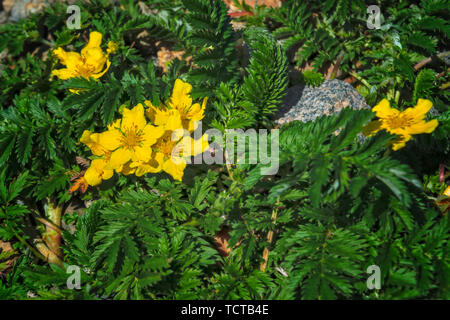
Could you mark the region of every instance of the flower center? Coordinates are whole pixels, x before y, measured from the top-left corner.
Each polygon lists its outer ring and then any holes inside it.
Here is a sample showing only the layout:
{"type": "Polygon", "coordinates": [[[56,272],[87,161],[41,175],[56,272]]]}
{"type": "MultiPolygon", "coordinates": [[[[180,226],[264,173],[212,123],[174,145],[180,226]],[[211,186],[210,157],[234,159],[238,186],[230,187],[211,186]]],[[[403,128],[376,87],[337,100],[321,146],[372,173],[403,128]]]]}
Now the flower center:
{"type": "Polygon", "coordinates": [[[164,154],[166,159],[170,158],[174,147],[175,147],[178,141],[173,141],[171,140],[171,136],[172,132],[170,131],[171,132],[166,132],[158,141],[153,147],[154,150],[160,152],[164,154]]]}
{"type": "Polygon", "coordinates": [[[93,73],[94,75],[95,67],[89,64],[83,64],[81,65],[77,65],[76,70],[77,73],[81,76],[85,78],[89,78],[93,73]]]}
{"type": "Polygon", "coordinates": [[[123,147],[128,149],[132,149],[138,146],[143,139],[143,138],[137,127],[133,127],[135,128],[126,128],[122,138],[122,143],[123,147]]]}
{"type": "Polygon", "coordinates": [[[386,120],[388,127],[392,129],[404,128],[410,126],[411,122],[412,122],[411,119],[404,115],[401,114],[396,116],[391,117],[386,120]]]}

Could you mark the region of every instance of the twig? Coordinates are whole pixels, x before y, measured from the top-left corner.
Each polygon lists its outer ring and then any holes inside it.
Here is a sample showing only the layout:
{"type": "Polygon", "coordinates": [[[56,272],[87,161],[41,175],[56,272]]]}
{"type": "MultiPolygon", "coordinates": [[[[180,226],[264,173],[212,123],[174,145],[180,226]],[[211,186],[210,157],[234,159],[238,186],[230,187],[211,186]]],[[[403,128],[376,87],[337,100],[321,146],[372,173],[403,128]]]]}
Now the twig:
{"type": "MultiPolygon", "coordinates": [[[[267,265],[269,253],[269,248],[271,244],[273,239],[274,232],[275,231],[271,230],[268,232],[267,239],[268,244],[267,246],[264,250],[263,255],[263,262],[261,263],[260,270],[264,273],[267,266],[267,265]]],[[[279,197],[278,197],[276,202],[275,207],[272,212],[272,216],[271,218],[274,225],[276,224],[278,209],[279,201],[279,197]]]]}
{"type": "Polygon", "coordinates": [[[339,70],[339,68],[343,59],[345,55],[345,53],[342,49],[337,59],[335,64],[331,66],[330,67],[326,76],[326,79],[334,79],[336,76],[339,70]]]}
{"type": "Polygon", "coordinates": [[[444,58],[449,55],[450,55],[450,51],[446,51],[438,54],[434,56],[432,56],[423,60],[414,66],[414,69],[417,70],[419,69],[430,62],[431,62],[433,57],[436,57],[440,59],[444,58]]]}

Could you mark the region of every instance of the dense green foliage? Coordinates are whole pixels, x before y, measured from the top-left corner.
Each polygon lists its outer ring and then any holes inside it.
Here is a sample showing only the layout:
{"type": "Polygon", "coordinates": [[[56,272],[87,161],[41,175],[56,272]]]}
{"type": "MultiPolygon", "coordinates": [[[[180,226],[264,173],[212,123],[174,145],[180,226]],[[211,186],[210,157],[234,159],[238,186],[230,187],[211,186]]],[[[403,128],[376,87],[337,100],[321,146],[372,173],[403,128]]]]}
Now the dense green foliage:
{"type": "Polygon", "coordinates": [[[410,298],[449,299],[449,214],[435,203],[447,186],[448,176],[440,179],[440,166],[445,174],[450,169],[448,67],[449,4],[444,0],[377,2],[382,11],[381,29],[369,30],[366,25],[367,14],[365,2],[346,0],[308,1],[285,0],[280,8],[242,6],[252,14],[234,20],[246,23],[244,28],[235,30],[222,0],[147,0],[145,13],[136,1],[120,1],[120,6],[106,0],[78,1],[81,11],[81,30],[69,30],[66,25],[66,4],[58,3],[29,18],[0,26],[0,51],[8,50],[0,69],[0,241],[11,243],[15,252],[0,249],[0,299],[27,299],[32,294],[41,299],[405,299],[410,298]],[[432,134],[419,136],[395,153],[387,146],[395,137],[383,132],[369,138],[361,137],[361,129],[375,117],[371,111],[345,109],[337,115],[323,116],[312,122],[292,122],[280,127],[279,172],[274,175],[261,175],[262,165],[188,165],[182,184],[166,174],[114,177],[84,193],[67,191],[84,169],[91,153],[79,141],[84,130],[100,131],[118,117],[121,109],[150,99],[156,106],[167,100],[178,77],[192,84],[194,98],[209,97],[202,129],[213,128],[225,133],[227,129],[274,128],[272,115],[279,109],[288,86],[299,83],[317,86],[326,78],[350,78],[371,107],[384,97],[400,110],[414,105],[420,97],[432,100],[435,109],[431,117],[439,120],[439,126],[432,134]],[[79,52],[91,30],[102,32],[105,43],[111,39],[119,44],[119,50],[110,56],[112,68],[98,81],[76,78],[64,81],[49,77],[58,60],[48,51],[64,45],[79,52]],[[43,261],[34,243],[44,233],[43,221],[51,204],[63,208],[62,252],[64,267],[73,265],[81,267],[81,289],[69,289],[66,284],[69,275],[61,266],[43,261]],[[184,50],[184,59],[172,60],[166,73],[156,63],[157,41],[172,50],[184,50]],[[368,266],[379,265],[381,272],[381,289],[371,290],[366,285],[368,266]],[[228,255],[217,249],[219,234],[228,234],[228,255]],[[418,65],[428,57],[433,59],[424,66],[418,65]],[[83,89],[76,95],[68,89],[83,89]],[[6,263],[16,257],[12,266],[6,263]]]}

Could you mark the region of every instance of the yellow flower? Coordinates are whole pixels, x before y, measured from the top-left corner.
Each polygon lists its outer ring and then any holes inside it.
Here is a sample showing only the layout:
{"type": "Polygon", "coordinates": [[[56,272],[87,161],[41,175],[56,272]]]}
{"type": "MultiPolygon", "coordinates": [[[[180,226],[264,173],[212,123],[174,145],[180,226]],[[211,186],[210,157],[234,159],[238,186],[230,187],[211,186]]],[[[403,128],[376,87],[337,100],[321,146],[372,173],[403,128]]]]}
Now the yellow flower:
{"type": "Polygon", "coordinates": [[[449,185],[443,193],[443,195],[448,196],[446,197],[450,197],[450,187],[449,185]]]}
{"type": "MultiPolygon", "coordinates": [[[[201,139],[195,140],[188,136],[183,135],[185,129],[181,128],[170,130],[166,129],[164,134],[152,147],[153,151],[152,156],[148,161],[138,162],[134,162],[129,166],[137,168],[135,174],[138,176],[148,173],[154,173],[163,171],[171,175],[176,180],[181,181],[184,174],[184,170],[187,164],[185,157],[195,156],[205,151],[209,146],[208,141],[208,137],[206,134],[201,137],[201,139]]],[[[161,118],[166,119],[169,127],[171,127],[171,123],[177,123],[177,119],[171,119],[180,115],[179,114],[170,112],[170,109],[165,112],[157,113],[161,118]]],[[[157,123],[161,120],[157,116],[155,120],[157,123]]]]}
{"type": "MultiPolygon", "coordinates": [[[[181,122],[183,127],[190,132],[193,132],[197,127],[196,122],[204,118],[204,111],[206,106],[207,98],[203,99],[202,106],[198,103],[192,104],[192,99],[190,93],[193,87],[188,83],[184,82],[180,79],[176,79],[171,97],[168,102],[169,109],[179,113],[181,122]]],[[[153,106],[150,101],[145,101],[145,104],[149,107],[147,114],[152,121],[156,124],[158,118],[164,121],[162,117],[164,112],[167,111],[167,107],[163,106],[159,109],[153,106]]]]}
{"type": "Polygon", "coordinates": [[[61,63],[67,67],[65,68],[51,71],[53,75],[63,80],[76,77],[82,77],[87,79],[92,78],[97,79],[106,73],[109,68],[111,63],[108,58],[108,54],[114,50],[114,43],[111,44],[107,55],[105,54],[100,47],[102,39],[102,34],[96,31],[92,31],[89,36],[89,43],[82,49],[80,54],[76,52],[67,52],[60,47],[54,50],[53,53],[57,56],[61,63]]]}
{"type": "Polygon", "coordinates": [[[172,176],[175,180],[182,180],[188,157],[195,156],[203,152],[209,147],[207,134],[197,140],[191,139],[190,134],[194,128],[194,121],[203,119],[206,100],[204,100],[203,105],[193,104],[189,94],[192,87],[178,79],[175,84],[174,91],[167,107],[156,108],[148,101],[144,101],[148,108],[147,113],[154,125],[147,123],[144,114],[144,108],[142,104],[138,104],[132,110],[124,108],[122,119],[118,119],[107,127],[107,131],[100,133],[93,133],[87,130],[84,131],[80,141],[88,146],[94,155],[103,157],[92,161],[90,168],[85,173],[84,180],[90,185],[94,186],[111,177],[114,171],[125,175],[134,174],[138,176],[148,173],[155,173],[164,171],[172,176]]]}
{"type": "Polygon", "coordinates": [[[145,162],[136,162],[131,164],[131,167],[136,167],[135,175],[140,176],[147,173],[154,173],[163,171],[171,175],[176,180],[181,181],[184,174],[184,170],[187,164],[185,157],[195,156],[204,152],[209,146],[208,141],[208,137],[205,133],[201,139],[195,140],[188,136],[183,137],[177,140],[176,139],[179,135],[175,132],[175,141],[172,140],[173,131],[166,131],[166,133],[152,146],[153,152],[151,159],[145,162]]]}
{"type": "Polygon", "coordinates": [[[116,52],[118,48],[118,44],[112,41],[111,40],[108,44],[107,54],[108,52],[108,54],[116,52]]]}
{"type": "Polygon", "coordinates": [[[380,119],[371,122],[363,129],[363,133],[367,136],[371,136],[384,129],[390,133],[398,136],[398,138],[393,142],[392,149],[397,150],[404,147],[407,141],[411,139],[413,134],[430,133],[434,131],[438,124],[438,120],[425,121],[425,116],[432,106],[432,102],[425,99],[418,99],[417,105],[413,108],[408,108],[403,111],[391,108],[388,100],[382,99],[372,110],[376,112],[376,116],[380,119]]]}
{"type": "Polygon", "coordinates": [[[128,175],[133,174],[136,172],[136,168],[134,167],[130,167],[131,163],[131,161],[129,161],[120,168],[115,170],[117,171],[116,172],[120,173],[124,175],[128,175]]]}
{"type": "Polygon", "coordinates": [[[195,140],[186,135],[198,128],[196,122],[203,119],[207,98],[203,99],[202,106],[198,103],[193,104],[190,95],[192,88],[190,84],[178,79],[175,82],[173,92],[166,106],[155,107],[149,100],[144,102],[148,106],[147,115],[154,124],[160,126],[164,127],[165,133],[152,147],[153,152],[151,157],[148,161],[132,162],[130,166],[137,169],[135,173],[138,176],[148,173],[153,173],[164,171],[169,174],[176,180],[181,181],[184,174],[184,170],[187,164],[186,157],[195,156],[204,152],[208,147],[208,135],[203,135],[201,139],[195,140]]]}
{"type": "Polygon", "coordinates": [[[90,149],[94,155],[101,156],[111,153],[99,143],[99,134],[97,133],[93,133],[89,130],[85,130],[83,133],[81,139],[80,137],[80,142],[81,142],[90,148],[90,149]]]}
{"type": "Polygon", "coordinates": [[[150,146],[154,144],[158,138],[162,136],[164,132],[163,127],[156,127],[147,123],[144,114],[144,109],[141,103],[131,109],[124,108],[122,121],[121,119],[120,124],[117,120],[113,125],[109,126],[107,131],[99,134],[98,139],[100,145],[112,152],[109,164],[109,168],[114,169],[119,172],[123,170],[123,165],[130,161],[137,162],[149,161],[151,156],[151,151],[150,146]]]}
{"type": "Polygon", "coordinates": [[[94,155],[99,156],[103,156],[103,158],[95,159],[92,161],[90,166],[87,170],[84,176],[86,183],[92,186],[95,186],[101,183],[102,180],[106,180],[112,177],[113,171],[108,166],[111,155],[111,152],[99,143],[99,139],[102,134],[95,133],[85,130],[82,135],[80,142],[88,146],[94,155]]]}
{"type": "Polygon", "coordinates": [[[85,179],[89,185],[94,186],[98,185],[103,181],[101,180],[106,180],[110,179],[113,175],[114,171],[113,170],[108,168],[109,159],[107,158],[105,159],[96,159],[92,160],[90,167],[87,170],[84,176],[85,179]]]}

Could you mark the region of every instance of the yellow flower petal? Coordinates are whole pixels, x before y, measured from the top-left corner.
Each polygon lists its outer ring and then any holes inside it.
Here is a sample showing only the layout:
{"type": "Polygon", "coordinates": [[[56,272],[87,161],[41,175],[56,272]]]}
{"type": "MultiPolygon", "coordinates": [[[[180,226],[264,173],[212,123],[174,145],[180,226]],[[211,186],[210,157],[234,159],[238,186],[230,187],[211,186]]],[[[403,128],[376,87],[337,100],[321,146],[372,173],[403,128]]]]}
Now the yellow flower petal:
{"type": "Polygon", "coordinates": [[[449,185],[443,193],[443,195],[447,195],[445,196],[450,197],[450,187],[449,185]]]}
{"type": "Polygon", "coordinates": [[[404,135],[408,134],[407,130],[404,129],[406,128],[399,127],[395,128],[388,126],[383,123],[381,127],[384,129],[386,129],[389,133],[397,135],[404,135]]]}
{"type": "Polygon", "coordinates": [[[127,163],[120,167],[119,170],[116,170],[117,172],[122,174],[124,175],[128,175],[132,174],[136,172],[136,168],[133,168],[130,166],[131,162],[127,162],[127,163]]]}
{"type": "Polygon", "coordinates": [[[96,159],[92,161],[90,166],[87,170],[84,176],[89,185],[94,186],[100,184],[102,180],[106,180],[112,177],[114,171],[105,169],[105,167],[107,163],[107,161],[103,159],[96,159]]]}
{"type": "Polygon", "coordinates": [[[122,137],[123,137],[121,133],[118,129],[111,129],[99,134],[98,135],[98,143],[108,150],[112,151],[120,147],[122,143],[121,142],[122,137]]]}
{"type": "Polygon", "coordinates": [[[140,130],[144,129],[147,123],[144,116],[144,110],[143,106],[140,102],[139,104],[134,107],[134,108],[130,110],[131,109],[124,108],[122,122],[121,126],[123,131],[131,129],[135,129],[140,130]]]}
{"type": "Polygon", "coordinates": [[[93,133],[86,129],[83,133],[81,139],[80,137],[80,142],[88,146],[94,155],[102,156],[108,154],[109,152],[107,149],[100,144],[99,139],[100,135],[97,133],[93,133]]]}
{"type": "Polygon", "coordinates": [[[90,77],[97,79],[104,75],[108,70],[111,64],[111,63],[108,58],[108,60],[106,60],[106,67],[102,72],[94,74],[91,74],[90,77]]]}
{"type": "Polygon", "coordinates": [[[107,126],[108,130],[116,129],[120,129],[121,127],[121,119],[118,119],[116,120],[107,126]]]}
{"type": "Polygon", "coordinates": [[[206,106],[207,98],[204,98],[201,107],[199,103],[197,103],[193,104],[189,110],[186,117],[192,120],[196,120],[198,121],[204,118],[204,111],[206,106]]]}
{"type": "Polygon", "coordinates": [[[58,69],[52,70],[51,75],[54,76],[55,76],[62,80],[66,80],[70,78],[76,77],[77,75],[72,69],[64,68],[62,69],[58,69]]]}
{"type": "Polygon", "coordinates": [[[111,158],[109,164],[111,169],[115,169],[122,170],[122,166],[130,160],[131,160],[132,154],[131,150],[121,148],[111,153],[111,158]]]}
{"type": "Polygon", "coordinates": [[[164,127],[160,126],[155,127],[149,124],[147,124],[142,131],[142,136],[143,140],[142,141],[142,145],[146,147],[149,147],[155,143],[164,133],[165,132],[164,127]]]}
{"type": "Polygon", "coordinates": [[[395,109],[390,107],[390,104],[388,100],[387,99],[383,99],[371,110],[375,112],[376,112],[376,116],[380,118],[387,118],[394,115],[397,115],[399,111],[395,109]]]}
{"type": "Polygon", "coordinates": [[[114,174],[114,170],[108,170],[105,166],[103,176],[103,180],[107,180],[110,179],[113,175],[114,174]]]}
{"type": "Polygon", "coordinates": [[[92,132],[88,130],[84,130],[81,139],[80,137],[80,142],[87,145],[91,140],[90,137],[92,134],[92,132]]]}
{"type": "Polygon", "coordinates": [[[395,152],[396,151],[404,147],[405,147],[407,140],[408,142],[411,138],[411,136],[400,136],[400,137],[393,141],[392,144],[392,148],[395,152]]]}
{"type": "Polygon", "coordinates": [[[182,128],[182,123],[180,114],[178,110],[171,109],[173,110],[167,110],[167,116],[166,121],[164,125],[166,130],[173,131],[177,129],[182,128]]]}
{"type": "Polygon", "coordinates": [[[164,160],[164,154],[159,152],[156,152],[148,162],[138,163],[132,163],[131,166],[135,166],[136,167],[136,171],[135,173],[137,176],[141,176],[147,173],[156,173],[161,171],[163,166],[164,160]]]}
{"type": "Polygon", "coordinates": [[[186,156],[195,156],[202,153],[209,148],[208,138],[208,134],[204,134],[200,139],[196,140],[188,136],[184,137],[176,146],[176,149],[175,154],[186,156]]]}
{"type": "Polygon", "coordinates": [[[209,148],[208,136],[209,135],[205,134],[200,138],[202,139],[194,140],[192,151],[191,153],[194,157],[195,156],[204,152],[209,148]]]}
{"type": "Polygon", "coordinates": [[[427,112],[431,109],[432,105],[433,105],[431,101],[427,99],[418,99],[416,106],[414,108],[417,115],[421,115],[423,118],[427,112]]]}
{"type": "Polygon", "coordinates": [[[180,111],[180,112],[184,112],[184,110],[192,105],[192,100],[189,95],[192,89],[192,87],[189,83],[185,82],[184,82],[180,79],[176,79],[173,90],[173,92],[170,98],[170,103],[169,103],[171,107],[180,111]]]}
{"type": "Polygon", "coordinates": [[[83,90],[81,89],[69,89],[69,91],[75,94],[79,95],[79,93],[83,90]]]}
{"type": "Polygon", "coordinates": [[[61,64],[65,65],[68,69],[72,69],[76,67],[77,65],[82,63],[82,59],[79,53],[75,52],[67,52],[63,49],[60,47],[53,51],[53,54],[59,59],[61,64]]]}
{"type": "Polygon", "coordinates": [[[145,147],[137,146],[133,148],[133,152],[131,154],[131,160],[134,162],[145,162],[150,160],[150,158],[152,150],[148,147],[145,147]]]}
{"type": "Polygon", "coordinates": [[[422,121],[414,124],[410,126],[406,131],[410,134],[414,134],[429,133],[433,132],[438,125],[438,120],[434,119],[428,122],[422,121]]]}
{"type": "Polygon", "coordinates": [[[167,109],[166,111],[164,107],[158,108],[152,105],[147,109],[146,113],[151,122],[158,126],[163,125],[167,122],[168,116],[167,109]]]}
{"type": "Polygon", "coordinates": [[[95,71],[93,72],[99,72],[103,69],[103,65],[104,65],[107,59],[107,57],[104,53],[100,47],[95,47],[89,49],[85,51],[83,55],[82,55],[87,64],[95,67],[95,71]]]}
{"type": "Polygon", "coordinates": [[[102,40],[102,34],[96,31],[92,31],[89,35],[89,40],[87,45],[81,50],[81,54],[84,55],[89,49],[94,48],[99,48],[101,44],[102,40]]]}
{"type": "Polygon", "coordinates": [[[177,163],[175,163],[171,160],[173,159],[169,159],[163,163],[163,170],[167,173],[171,175],[175,180],[181,181],[184,174],[184,170],[186,166],[186,162],[182,161],[177,161],[177,163]]]}
{"type": "Polygon", "coordinates": [[[92,167],[89,167],[86,172],[84,176],[84,177],[89,185],[94,186],[95,186],[101,183],[102,179],[101,179],[100,175],[96,169],[92,167]]]}

